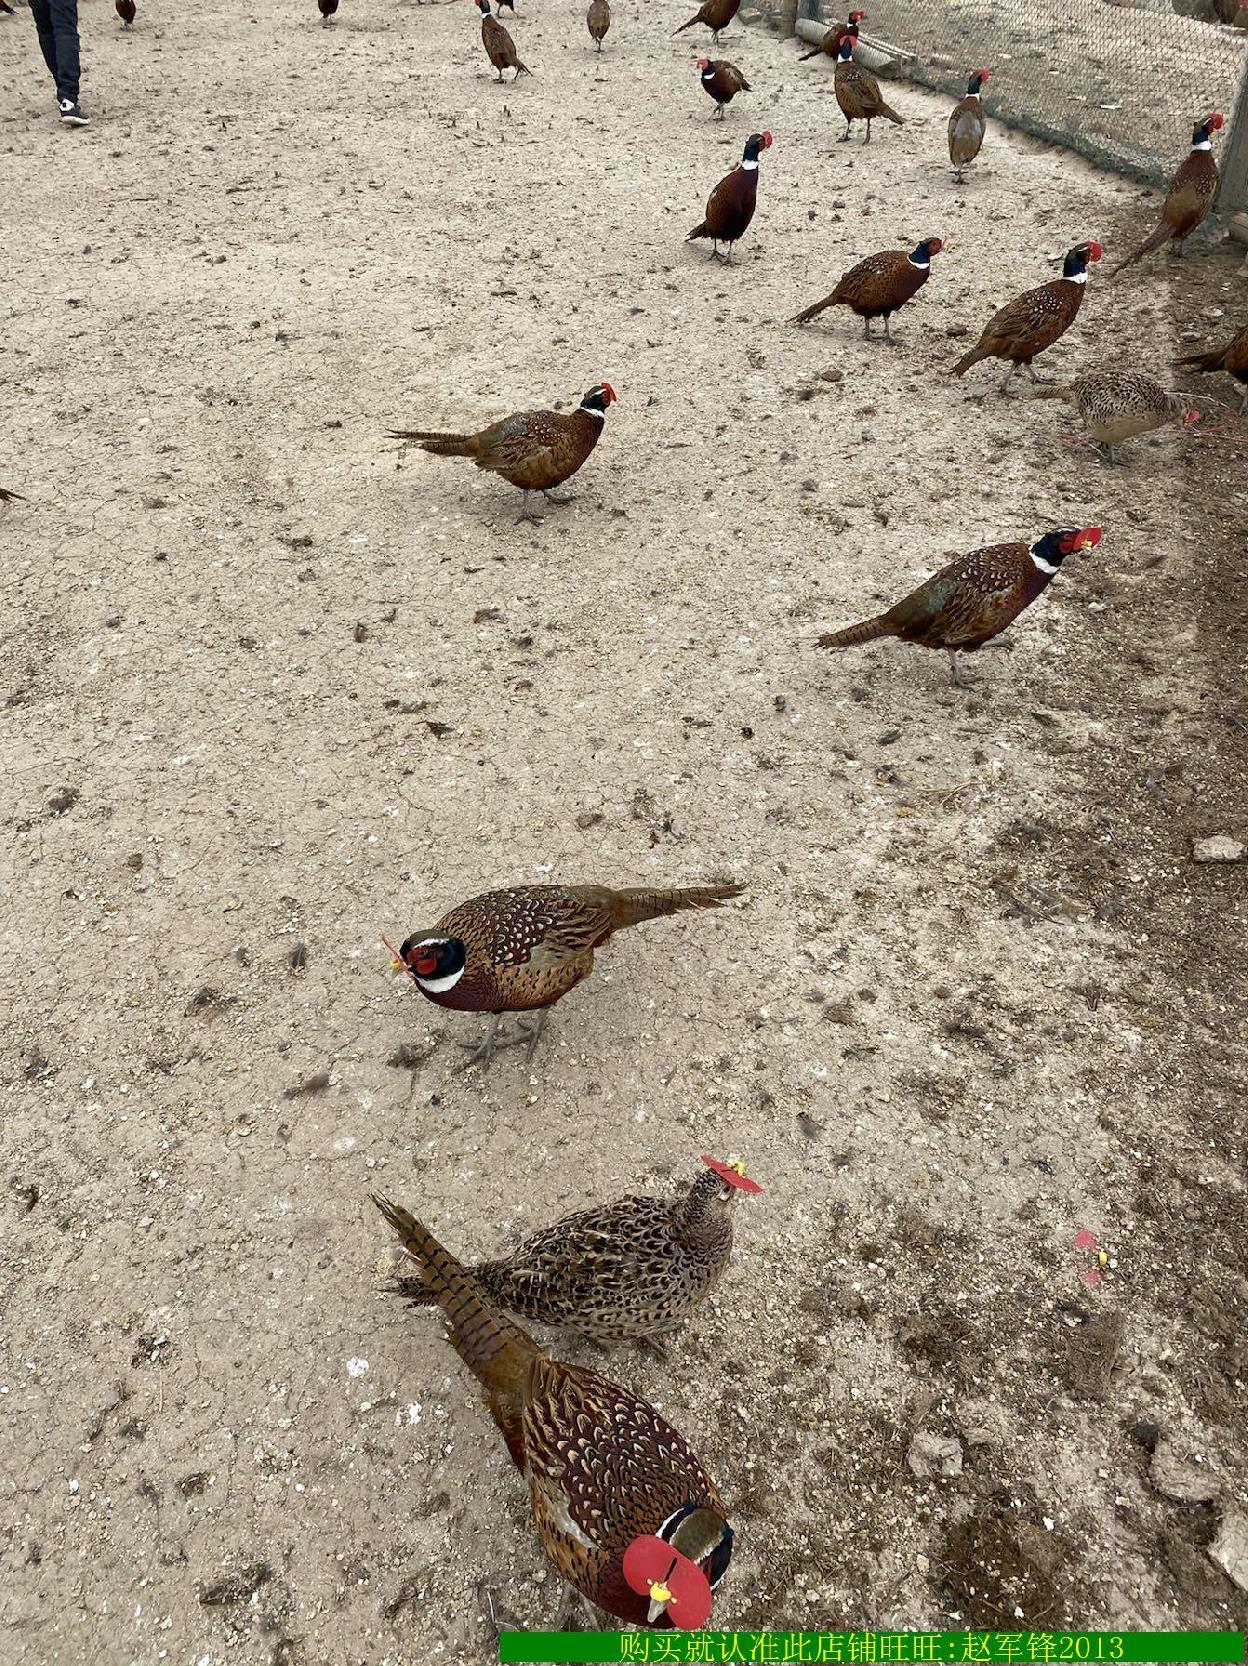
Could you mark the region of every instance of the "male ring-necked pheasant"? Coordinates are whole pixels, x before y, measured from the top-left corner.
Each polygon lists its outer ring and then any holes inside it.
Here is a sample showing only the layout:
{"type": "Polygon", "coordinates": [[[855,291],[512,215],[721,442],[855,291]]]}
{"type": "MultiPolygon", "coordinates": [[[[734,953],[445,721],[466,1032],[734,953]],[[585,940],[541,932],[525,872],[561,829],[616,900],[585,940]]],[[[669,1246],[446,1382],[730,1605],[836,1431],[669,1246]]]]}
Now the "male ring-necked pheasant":
{"type": "Polygon", "coordinates": [[[986,124],[982,106],[982,91],[990,77],[991,71],[985,67],[971,72],[966,94],[954,108],[949,118],[947,134],[950,158],[955,170],[955,181],[962,183],[965,168],[979,156],[986,130],[986,124]]]}
{"type": "Polygon", "coordinates": [[[598,885],[548,885],[516,887],[479,895],[452,908],[431,930],[412,932],[399,947],[399,962],[429,1001],[450,1009],[494,1015],[489,1032],[470,1062],[491,1063],[503,1012],[539,1011],[538,1021],[526,1034],[530,1061],[549,1009],[589,974],[594,965],[594,953],[619,930],[685,910],[714,907],[743,893],[743,884],[724,882],[694,887],[665,889],[631,888],[617,890],[598,885]]]}
{"type": "Polygon", "coordinates": [[[889,322],[891,315],[919,292],[928,279],[932,257],[942,250],[941,238],[931,237],[918,244],[909,255],[900,250],[884,250],[868,256],[846,272],[829,295],[796,315],[792,322],[806,323],[833,305],[846,305],[864,321],[864,338],[871,339],[871,320],[883,318],[885,341],[893,345],[889,322]]]}
{"type": "Polygon", "coordinates": [[[606,412],[617,396],[609,383],[601,382],[585,394],[576,410],[569,414],[546,410],[513,414],[473,434],[412,430],[390,430],[389,437],[437,456],[470,457],[479,469],[496,473],[525,494],[519,520],[540,523],[541,517],[529,509],[529,493],[541,493],[557,504],[569,501],[569,496],[555,497],[554,491],[580,469],[594,449],[604,428],[606,412]]]}
{"type": "Polygon", "coordinates": [[[712,241],[712,259],[719,258],[719,243],[727,244],[725,261],[730,263],[733,244],[742,237],[752,221],[756,209],[760,154],[774,144],[770,131],[750,135],[745,142],[741,164],[717,184],[708,198],[703,221],[687,234],[686,240],[708,239],[712,241]]]}
{"type": "Polygon", "coordinates": [[[1246,325],[1224,346],[1208,350],[1202,350],[1179,359],[1177,363],[1184,366],[1190,366],[1202,372],[1224,371],[1240,384],[1241,396],[1240,415],[1248,415],[1248,325],[1246,325]]]}
{"type": "MultiPolygon", "coordinates": [[[[566,1328],[588,1339],[604,1342],[637,1337],[651,1339],[677,1328],[710,1293],[726,1270],[733,1247],[732,1203],[742,1194],[758,1193],[762,1188],[745,1174],[744,1163],[725,1163],[703,1155],[707,1168],[673,1198],[630,1194],[611,1203],[578,1211],[527,1237],[511,1254],[467,1268],[489,1301],[528,1322],[566,1328]]],[[[422,1270],[415,1278],[399,1275],[389,1288],[420,1306],[437,1305],[438,1298],[422,1270]]]]}
{"type": "Polygon", "coordinates": [[[975,651],[1001,632],[1043,593],[1070,553],[1095,547],[1103,535],[1100,527],[1058,529],[1039,536],[1035,541],[998,544],[978,549],[946,565],[884,613],[819,638],[817,647],[837,650],[890,636],[949,653],[952,682],[960,687],[956,653],[975,651]]]}
{"type": "Polygon", "coordinates": [[[903,119],[884,99],[877,79],[854,59],[855,37],[846,33],[840,44],[834,82],[834,92],[840,109],[846,120],[846,130],[840,142],[849,142],[853,120],[863,120],[866,124],[865,144],[870,144],[872,120],[884,118],[897,125],[904,125],[903,119]]]}
{"type": "Polygon", "coordinates": [[[821,55],[837,60],[842,42],[847,37],[857,39],[861,22],[866,20],[868,14],[862,10],[850,11],[847,22],[832,21],[826,29],[818,44],[808,51],[799,54],[799,61],[806,61],[821,55]]]}
{"type": "Polygon", "coordinates": [[[421,1268],[429,1290],[444,1312],[448,1340],[483,1386],[488,1408],[528,1488],[533,1522],[546,1553],[562,1578],[590,1601],[628,1624],[700,1629],[710,1616],[714,1590],[730,1566],[734,1538],[720,1493],[688,1443],[648,1402],[599,1374],[554,1360],[490,1303],[476,1278],[404,1208],[375,1196],[374,1201],[421,1268]]]}
{"type": "Polygon", "coordinates": [[[738,93],[751,90],[749,82],[739,67],[729,61],[700,58],[697,65],[703,90],[714,100],[716,106],[715,115],[722,120],[726,106],[738,93]]]}
{"type": "Polygon", "coordinates": [[[513,80],[518,80],[521,74],[532,75],[531,70],[519,60],[513,38],[508,30],[491,13],[489,0],[474,0],[481,14],[481,38],[489,60],[497,73],[497,82],[502,83],[504,79],[503,70],[509,67],[515,71],[513,80]]]}
{"type": "Polygon", "coordinates": [[[1104,253],[1101,243],[1090,240],[1072,248],[1065,254],[1062,276],[1019,295],[999,309],[985,327],[978,342],[953,367],[952,374],[960,376],[983,359],[994,357],[1008,361],[1010,367],[1000,387],[1003,395],[1020,365],[1025,366],[1033,383],[1040,380],[1033,369],[1033,360],[1058,340],[1074,322],[1084,298],[1090,262],[1100,261],[1104,253]]]}
{"type": "Polygon", "coordinates": [[[1185,239],[1200,226],[1213,206],[1218,191],[1219,171],[1212,154],[1212,135],[1224,125],[1222,114],[1215,111],[1196,124],[1193,131],[1191,150],[1174,175],[1162,209],[1161,222],[1147,240],[1115,268],[1113,276],[1169,241],[1172,255],[1182,255],[1185,239]]]}

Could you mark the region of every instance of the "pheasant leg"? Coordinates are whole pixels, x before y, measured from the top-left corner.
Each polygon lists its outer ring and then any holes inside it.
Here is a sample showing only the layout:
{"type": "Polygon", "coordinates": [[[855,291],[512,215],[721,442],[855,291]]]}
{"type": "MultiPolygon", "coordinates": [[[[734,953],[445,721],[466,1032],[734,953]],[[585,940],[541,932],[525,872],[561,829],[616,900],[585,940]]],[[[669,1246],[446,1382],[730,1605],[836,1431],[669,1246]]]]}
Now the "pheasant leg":
{"type": "Polygon", "coordinates": [[[1051,382],[1053,378],[1041,377],[1035,372],[1033,362],[1027,361],[1026,366],[1030,379],[1033,384],[1040,384],[1051,382]]]}
{"type": "Polygon", "coordinates": [[[497,1044],[497,1037],[501,1022],[501,1013],[494,1013],[485,1040],[479,1043],[458,1043],[460,1047],[467,1051],[469,1056],[460,1067],[461,1072],[476,1065],[480,1065],[483,1070],[489,1070],[497,1044]]]}
{"type": "Polygon", "coordinates": [[[999,391],[1003,396],[1008,390],[1012,379],[1018,368],[1018,361],[1013,361],[1002,383],[999,391]]]}
{"type": "Polygon", "coordinates": [[[524,492],[521,512],[517,519],[515,524],[519,525],[524,522],[529,522],[536,525],[541,525],[544,519],[543,515],[534,511],[529,508],[530,491],[526,490],[524,492]]]}
{"type": "Polygon", "coordinates": [[[549,1012],[549,1007],[539,1009],[538,1015],[530,1027],[525,1028],[523,1032],[528,1041],[525,1062],[527,1066],[531,1064],[536,1048],[544,1029],[549,1012]]]}
{"type": "Polygon", "coordinates": [[[1113,445],[1107,442],[1101,441],[1098,445],[1098,450],[1103,461],[1111,466],[1117,464],[1119,460],[1113,445]]]}
{"type": "Polygon", "coordinates": [[[884,338],[887,345],[891,346],[896,344],[891,336],[889,315],[885,315],[883,319],[884,329],[884,338]]]}
{"type": "Polygon", "coordinates": [[[871,122],[872,118],[868,117],[866,120],[866,136],[863,144],[869,144],[871,139],[871,122]]]}
{"type": "Polygon", "coordinates": [[[851,135],[851,122],[850,118],[846,118],[846,130],[843,136],[838,142],[849,142],[851,135]]]}
{"type": "Polygon", "coordinates": [[[954,687],[965,689],[973,686],[973,680],[966,679],[960,675],[956,652],[955,650],[948,650],[950,662],[951,682],[954,687]]]}

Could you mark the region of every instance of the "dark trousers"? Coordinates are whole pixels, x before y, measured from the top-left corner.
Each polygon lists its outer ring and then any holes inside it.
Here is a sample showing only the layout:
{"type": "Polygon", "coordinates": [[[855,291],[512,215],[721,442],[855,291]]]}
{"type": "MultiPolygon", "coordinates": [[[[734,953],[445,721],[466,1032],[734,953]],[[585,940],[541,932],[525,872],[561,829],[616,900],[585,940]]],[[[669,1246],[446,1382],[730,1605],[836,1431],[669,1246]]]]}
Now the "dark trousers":
{"type": "Polygon", "coordinates": [[[80,66],[77,0],[29,0],[43,56],[56,84],[58,100],[69,100],[76,103],[79,95],[80,66]]]}

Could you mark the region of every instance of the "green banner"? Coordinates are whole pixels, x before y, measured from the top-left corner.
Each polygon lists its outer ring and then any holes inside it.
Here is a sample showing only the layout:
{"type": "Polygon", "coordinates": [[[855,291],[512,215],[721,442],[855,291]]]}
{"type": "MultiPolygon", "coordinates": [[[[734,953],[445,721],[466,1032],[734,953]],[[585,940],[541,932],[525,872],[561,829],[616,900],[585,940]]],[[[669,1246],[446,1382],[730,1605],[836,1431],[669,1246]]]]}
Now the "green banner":
{"type": "Polygon", "coordinates": [[[622,1632],[502,1632],[499,1638],[500,1663],[626,1662],[766,1663],[770,1666],[821,1666],[854,1662],[891,1663],[1016,1663],[1144,1662],[1243,1663],[1246,1655],[1243,1632],[1050,1632],[1046,1631],[876,1632],[713,1632],[657,1630],[622,1632]]]}

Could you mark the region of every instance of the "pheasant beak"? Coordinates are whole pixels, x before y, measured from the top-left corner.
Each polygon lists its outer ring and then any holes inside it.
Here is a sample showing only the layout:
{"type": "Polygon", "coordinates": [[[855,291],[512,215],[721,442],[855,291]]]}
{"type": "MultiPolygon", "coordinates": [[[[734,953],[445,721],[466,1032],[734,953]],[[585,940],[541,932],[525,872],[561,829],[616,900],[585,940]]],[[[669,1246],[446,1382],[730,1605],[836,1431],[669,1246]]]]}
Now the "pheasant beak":
{"type": "Polygon", "coordinates": [[[1085,551],[1096,547],[1102,539],[1102,530],[1099,526],[1083,529],[1075,547],[1080,551],[1085,551]]]}
{"type": "Polygon", "coordinates": [[[407,973],[411,971],[402,960],[398,952],[390,942],[383,935],[380,940],[391,956],[391,964],[392,970],[407,973]]]}
{"type": "Polygon", "coordinates": [[[650,1601],[647,1618],[647,1623],[652,1625],[662,1614],[667,1605],[672,1599],[672,1593],[668,1587],[661,1582],[652,1582],[649,1589],[650,1601]]]}

